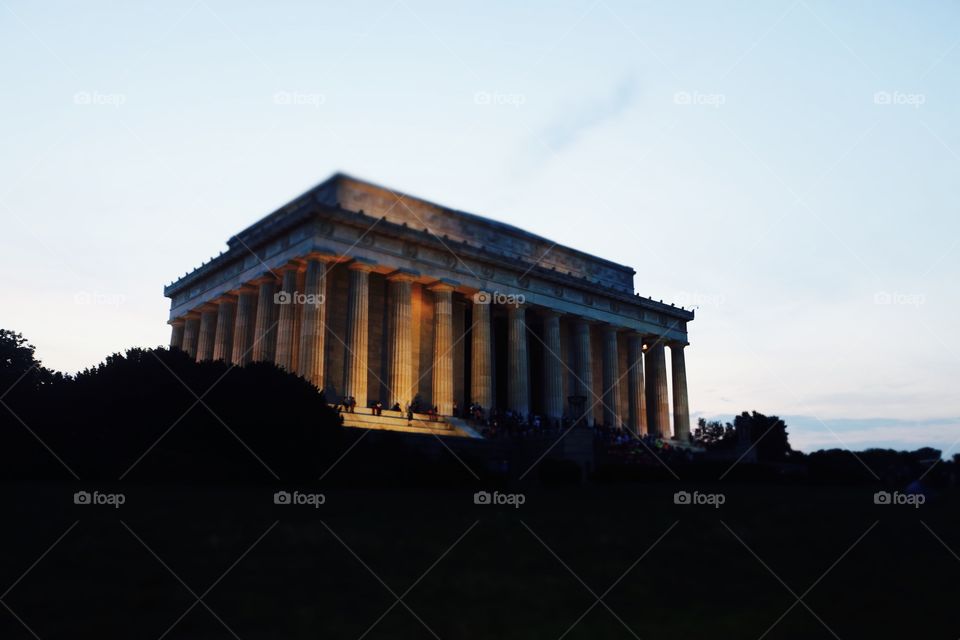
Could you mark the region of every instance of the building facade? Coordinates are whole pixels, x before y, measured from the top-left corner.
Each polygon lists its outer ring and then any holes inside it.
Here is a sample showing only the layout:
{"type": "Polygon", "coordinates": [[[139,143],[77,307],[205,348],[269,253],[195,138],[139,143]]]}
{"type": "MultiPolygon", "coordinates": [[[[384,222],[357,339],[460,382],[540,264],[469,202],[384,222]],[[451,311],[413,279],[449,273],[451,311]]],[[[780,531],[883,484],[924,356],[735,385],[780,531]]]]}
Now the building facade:
{"type": "Polygon", "coordinates": [[[202,361],[221,359],[236,366],[263,360],[305,377],[331,399],[352,395],[360,408],[376,401],[403,407],[416,398],[444,415],[471,404],[556,420],[583,414],[589,422],[665,436],[690,437],[684,349],[694,312],[638,296],[633,290],[634,269],[569,248],[509,225],[450,209],[339,173],[228,240],[228,250],[164,288],[170,300],[171,345],[202,361]]]}

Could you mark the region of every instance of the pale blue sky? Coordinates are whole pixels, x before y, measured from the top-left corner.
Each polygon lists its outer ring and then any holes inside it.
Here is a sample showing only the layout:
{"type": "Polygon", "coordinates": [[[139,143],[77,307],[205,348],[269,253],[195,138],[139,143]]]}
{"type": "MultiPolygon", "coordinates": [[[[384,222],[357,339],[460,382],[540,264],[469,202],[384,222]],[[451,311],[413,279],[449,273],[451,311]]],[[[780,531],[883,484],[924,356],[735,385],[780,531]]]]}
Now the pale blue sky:
{"type": "Polygon", "coordinates": [[[960,6],[944,2],[859,2],[645,3],[616,1],[460,3],[408,0],[338,3],[245,3],[216,0],[152,3],[37,3],[0,1],[0,214],[4,222],[0,245],[0,325],[26,333],[47,365],[72,372],[129,346],[162,344],[169,340],[162,286],[224,249],[227,237],[338,170],[512,224],[636,268],[639,293],[698,307],[687,358],[692,410],[709,417],[753,409],[786,417],[799,447],[933,444],[948,449],[960,435],[958,310],[960,157],[960,29],[960,6]]]}

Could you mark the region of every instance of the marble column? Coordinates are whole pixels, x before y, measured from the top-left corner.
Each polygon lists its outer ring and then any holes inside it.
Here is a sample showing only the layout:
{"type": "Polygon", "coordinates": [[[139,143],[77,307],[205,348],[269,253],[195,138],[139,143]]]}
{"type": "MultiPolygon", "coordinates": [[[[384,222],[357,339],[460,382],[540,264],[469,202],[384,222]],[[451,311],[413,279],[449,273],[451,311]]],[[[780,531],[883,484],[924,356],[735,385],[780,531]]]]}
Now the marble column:
{"type": "Polygon", "coordinates": [[[663,338],[653,337],[649,341],[645,359],[646,365],[648,428],[651,434],[665,438],[670,438],[669,409],[669,402],[663,338]]]}
{"type": "Polygon", "coordinates": [[[491,305],[488,298],[474,295],[472,309],[471,374],[471,387],[470,398],[471,402],[479,404],[485,411],[489,411],[493,405],[492,339],[491,326],[491,305]]]}
{"type": "Polygon", "coordinates": [[[183,345],[185,322],[184,318],[177,318],[170,321],[171,329],[170,349],[182,349],[183,345]]]}
{"type": "Polygon", "coordinates": [[[674,429],[676,438],[682,440],[689,440],[690,432],[689,414],[684,349],[686,343],[670,343],[671,352],[673,395],[674,429]]]}
{"type": "Polygon", "coordinates": [[[453,386],[453,392],[454,402],[462,412],[467,403],[465,386],[466,380],[465,364],[466,360],[466,300],[461,297],[454,297],[452,311],[453,344],[452,348],[453,386]]]}
{"type": "Polygon", "coordinates": [[[530,410],[529,393],[529,373],[525,313],[525,306],[517,304],[508,307],[509,318],[508,323],[508,408],[520,414],[525,418],[529,415],[530,410]]]}
{"type": "Polygon", "coordinates": [[[295,289],[299,294],[294,300],[294,311],[291,366],[289,372],[299,372],[299,364],[301,335],[302,309],[304,299],[303,294],[305,287],[305,268],[301,265],[297,272],[296,285],[295,289]]]}
{"type": "Polygon", "coordinates": [[[184,334],[182,349],[190,358],[196,358],[199,337],[200,321],[200,314],[194,311],[190,311],[185,317],[184,334]]]}
{"type": "Polygon", "coordinates": [[[594,412],[591,408],[597,400],[593,388],[593,379],[592,348],[589,322],[583,319],[578,319],[574,324],[574,359],[576,366],[575,372],[576,380],[576,395],[582,396],[586,399],[584,409],[586,413],[584,420],[588,426],[592,425],[594,412]]]}
{"type": "Polygon", "coordinates": [[[628,339],[628,400],[629,410],[628,425],[630,430],[637,436],[647,433],[646,401],[644,387],[643,356],[643,344],[642,335],[635,333],[631,333],[628,339]]]}
{"type": "Polygon", "coordinates": [[[402,409],[412,402],[415,392],[413,388],[413,362],[412,358],[413,322],[412,289],[416,274],[406,271],[399,271],[388,276],[389,334],[387,345],[388,357],[389,405],[398,404],[402,409]]]}
{"type": "Polygon", "coordinates": [[[278,317],[277,324],[277,341],[274,361],[277,366],[287,371],[294,371],[294,365],[295,359],[294,348],[300,344],[295,334],[297,305],[296,301],[299,264],[291,264],[283,267],[281,289],[277,296],[278,317]]]}
{"type": "Polygon", "coordinates": [[[617,337],[617,326],[605,326],[603,330],[603,352],[602,356],[603,388],[602,402],[603,406],[603,420],[607,426],[615,428],[622,426],[620,410],[619,359],[617,337]]]}
{"type": "Polygon", "coordinates": [[[235,365],[242,366],[248,364],[252,359],[253,344],[256,321],[257,300],[258,292],[256,287],[249,285],[244,285],[236,291],[237,300],[230,362],[235,365]]]}
{"type": "Polygon", "coordinates": [[[258,295],[252,354],[252,360],[258,362],[274,362],[274,358],[276,346],[275,296],[277,288],[277,279],[271,274],[267,274],[256,281],[258,287],[258,295]]]}
{"type": "Polygon", "coordinates": [[[440,415],[451,415],[453,402],[453,321],[452,298],[454,286],[445,282],[441,282],[429,287],[434,297],[434,341],[432,375],[432,400],[440,415]]]}
{"type": "MultiPolygon", "coordinates": [[[[309,256],[306,268],[304,291],[306,296],[301,312],[300,350],[298,365],[298,372],[305,379],[310,382],[319,390],[324,390],[325,337],[326,333],[326,287],[327,259],[322,256],[309,256]]],[[[327,401],[335,401],[333,397],[327,401]]]]}
{"type": "Polygon", "coordinates": [[[196,357],[197,362],[212,360],[214,347],[217,319],[217,305],[213,304],[205,304],[200,309],[201,315],[200,319],[198,343],[196,357]]]}
{"type": "Polygon", "coordinates": [[[564,414],[563,382],[564,368],[562,360],[562,352],[560,332],[560,313],[549,309],[543,312],[544,332],[543,372],[544,378],[544,413],[549,420],[560,420],[564,414]]]}
{"type": "Polygon", "coordinates": [[[230,363],[233,345],[233,333],[235,321],[236,302],[232,296],[223,296],[218,301],[217,319],[212,359],[230,363]]]}
{"type": "Polygon", "coordinates": [[[344,383],[345,394],[354,397],[357,407],[367,408],[369,305],[369,275],[374,267],[366,262],[355,261],[349,265],[349,287],[347,311],[346,345],[344,383]]]}

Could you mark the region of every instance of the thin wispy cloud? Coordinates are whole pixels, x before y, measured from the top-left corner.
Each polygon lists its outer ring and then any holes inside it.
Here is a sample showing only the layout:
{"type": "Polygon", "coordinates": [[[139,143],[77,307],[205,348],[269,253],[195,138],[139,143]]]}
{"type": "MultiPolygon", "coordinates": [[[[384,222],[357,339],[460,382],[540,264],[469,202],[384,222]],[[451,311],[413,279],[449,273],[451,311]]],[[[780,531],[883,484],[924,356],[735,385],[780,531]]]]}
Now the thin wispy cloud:
{"type": "Polygon", "coordinates": [[[632,74],[623,77],[604,94],[587,94],[582,102],[566,109],[556,121],[549,124],[540,132],[540,137],[544,144],[556,152],[562,151],[573,145],[591,131],[615,119],[624,113],[632,104],[639,88],[636,78],[632,74]]]}

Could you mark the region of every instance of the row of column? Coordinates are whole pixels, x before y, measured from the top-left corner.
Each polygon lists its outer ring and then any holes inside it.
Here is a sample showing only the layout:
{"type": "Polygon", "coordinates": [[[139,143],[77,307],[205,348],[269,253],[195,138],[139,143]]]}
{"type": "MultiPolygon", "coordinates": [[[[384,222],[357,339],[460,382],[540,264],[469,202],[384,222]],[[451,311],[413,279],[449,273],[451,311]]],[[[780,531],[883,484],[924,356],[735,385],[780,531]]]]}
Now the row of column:
{"type": "MultiPolygon", "coordinates": [[[[626,426],[634,433],[653,433],[666,436],[670,434],[670,411],[663,339],[650,338],[644,372],[644,337],[635,332],[628,337],[627,372],[628,413],[625,420],[620,416],[621,396],[618,338],[619,328],[611,325],[602,327],[602,395],[596,396],[593,380],[593,347],[591,337],[591,321],[576,319],[573,326],[572,369],[575,381],[573,393],[586,399],[586,416],[592,416],[594,407],[601,404],[604,423],[611,426],[626,426]],[[645,379],[652,382],[645,388],[645,379]]],[[[511,306],[508,311],[508,407],[525,415],[529,414],[528,361],[525,306],[511,306]]],[[[567,402],[563,395],[563,378],[566,368],[561,360],[560,313],[548,309],[543,312],[543,338],[544,356],[543,369],[544,413],[549,418],[561,418],[567,402]]],[[[474,304],[473,309],[471,400],[489,408],[494,400],[490,305],[474,304]]],[[[674,397],[674,434],[680,438],[689,438],[689,420],[683,343],[672,342],[671,347],[674,397]]]]}
{"type": "MultiPolygon", "coordinates": [[[[199,361],[220,360],[239,366],[254,361],[272,362],[301,376],[323,390],[327,256],[315,255],[283,267],[279,282],[273,272],[172,322],[171,346],[181,348],[199,361]],[[307,296],[302,303],[292,298],[298,291],[307,296]]],[[[621,395],[618,338],[619,328],[611,325],[602,327],[602,395],[594,393],[591,321],[577,318],[573,324],[572,369],[576,383],[571,393],[585,398],[588,417],[597,403],[603,407],[603,423],[613,426],[626,426],[635,433],[670,434],[670,414],[664,341],[650,338],[645,349],[643,336],[635,333],[628,337],[627,417],[620,416],[621,395]]],[[[412,285],[418,274],[402,269],[388,276],[388,307],[390,334],[387,339],[389,404],[408,404],[417,392],[412,358],[413,322],[412,285]]],[[[369,305],[369,275],[374,266],[359,260],[349,264],[344,395],[353,396],[361,407],[367,404],[369,305]]],[[[434,337],[432,367],[432,400],[441,415],[452,415],[454,399],[453,380],[453,281],[441,281],[429,287],[434,296],[434,337]]],[[[488,409],[494,404],[493,346],[490,304],[473,304],[470,400],[488,409]]],[[[530,412],[529,368],[525,305],[511,305],[508,310],[508,408],[527,416],[530,412]]],[[[543,365],[544,414],[554,420],[564,415],[563,378],[566,369],[561,358],[560,313],[544,309],[543,365]]],[[[677,438],[689,437],[689,420],[683,343],[671,343],[674,427],[677,438]]]]}
{"type": "Polygon", "coordinates": [[[269,273],[171,322],[171,347],[181,349],[197,361],[222,360],[232,365],[243,365],[253,362],[272,362],[289,371],[295,372],[322,390],[323,384],[326,325],[325,311],[326,279],[328,260],[327,256],[308,256],[305,260],[293,262],[279,271],[279,276],[269,273]],[[302,301],[293,299],[295,295],[303,297],[302,301]]]}

